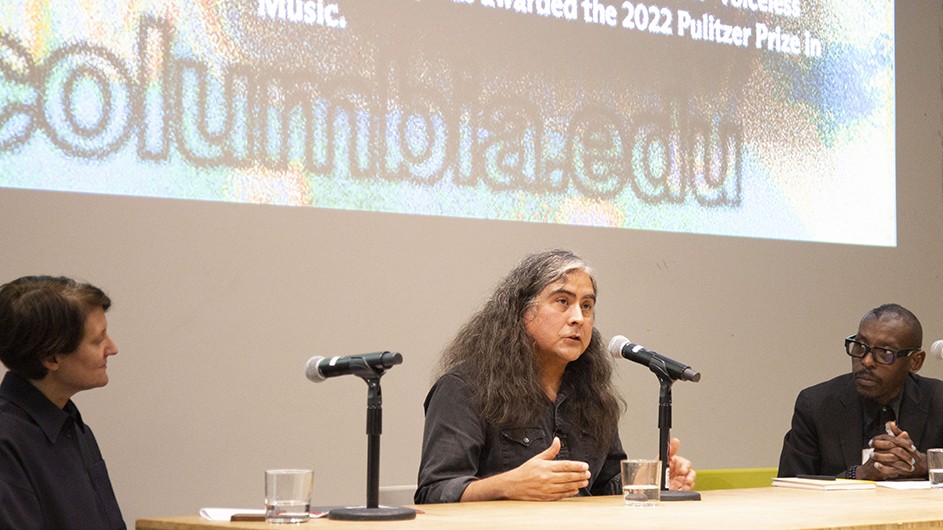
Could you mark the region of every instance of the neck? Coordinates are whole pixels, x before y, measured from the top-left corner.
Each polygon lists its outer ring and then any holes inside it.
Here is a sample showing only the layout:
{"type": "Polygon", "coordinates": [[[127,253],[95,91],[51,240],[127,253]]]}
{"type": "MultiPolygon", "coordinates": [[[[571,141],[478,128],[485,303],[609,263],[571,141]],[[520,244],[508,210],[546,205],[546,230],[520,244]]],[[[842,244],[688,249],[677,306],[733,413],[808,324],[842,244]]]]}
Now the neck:
{"type": "Polygon", "coordinates": [[[547,396],[551,401],[555,401],[559,390],[562,384],[562,380],[566,365],[542,366],[540,376],[541,382],[541,386],[547,396]]]}
{"type": "Polygon", "coordinates": [[[28,381],[35,387],[51,402],[60,409],[63,409],[68,401],[74,393],[64,390],[54,383],[48,375],[42,379],[29,379],[28,381]]]}

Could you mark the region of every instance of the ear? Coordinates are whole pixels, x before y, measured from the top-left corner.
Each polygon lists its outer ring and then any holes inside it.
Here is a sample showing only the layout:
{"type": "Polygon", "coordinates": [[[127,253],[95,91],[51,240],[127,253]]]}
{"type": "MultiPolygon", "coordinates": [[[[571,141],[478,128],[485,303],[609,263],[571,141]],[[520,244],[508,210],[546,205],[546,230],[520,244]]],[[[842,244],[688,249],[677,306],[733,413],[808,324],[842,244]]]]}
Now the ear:
{"type": "Polygon", "coordinates": [[[58,357],[54,354],[55,355],[50,355],[42,359],[42,363],[47,370],[51,372],[57,371],[59,367],[58,357]]]}
{"type": "Polygon", "coordinates": [[[537,309],[535,304],[530,304],[524,311],[522,317],[522,322],[525,326],[534,320],[536,313],[537,309]]]}
{"type": "Polygon", "coordinates": [[[917,373],[921,368],[924,362],[926,354],[923,350],[921,350],[912,354],[909,359],[911,363],[910,372],[913,373],[917,373]]]}

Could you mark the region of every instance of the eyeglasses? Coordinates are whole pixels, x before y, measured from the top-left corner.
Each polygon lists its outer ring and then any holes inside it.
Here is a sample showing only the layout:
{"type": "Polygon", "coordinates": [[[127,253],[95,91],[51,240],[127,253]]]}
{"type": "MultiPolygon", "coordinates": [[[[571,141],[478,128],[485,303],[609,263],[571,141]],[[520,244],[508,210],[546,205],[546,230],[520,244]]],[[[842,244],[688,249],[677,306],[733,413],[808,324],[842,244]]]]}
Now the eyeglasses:
{"type": "Polygon", "coordinates": [[[873,358],[878,364],[889,365],[893,364],[898,357],[905,357],[922,350],[918,348],[902,349],[897,351],[887,348],[869,345],[863,342],[856,340],[856,334],[845,338],[845,349],[847,354],[852,357],[860,359],[863,358],[870,352],[873,358]]]}

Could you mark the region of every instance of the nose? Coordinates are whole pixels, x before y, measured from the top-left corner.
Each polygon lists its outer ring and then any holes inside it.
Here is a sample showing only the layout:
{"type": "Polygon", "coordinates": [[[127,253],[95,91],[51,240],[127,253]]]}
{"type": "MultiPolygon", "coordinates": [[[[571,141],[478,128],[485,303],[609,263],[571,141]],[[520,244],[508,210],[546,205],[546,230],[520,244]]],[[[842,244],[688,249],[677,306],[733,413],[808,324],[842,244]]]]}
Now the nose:
{"type": "Polygon", "coordinates": [[[868,368],[872,368],[878,363],[874,360],[874,356],[873,351],[869,350],[864,356],[860,358],[859,362],[864,366],[868,368]]]}
{"type": "Polygon", "coordinates": [[[573,304],[570,308],[569,322],[573,324],[581,324],[585,319],[582,309],[578,304],[573,304]]]}
{"type": "Polygon", "coordinates": [[[106,356],[116,355],[118,354],[118,350],[117,346],[114,341],[109,338],[106,346],[105,351],[106,356]]]}

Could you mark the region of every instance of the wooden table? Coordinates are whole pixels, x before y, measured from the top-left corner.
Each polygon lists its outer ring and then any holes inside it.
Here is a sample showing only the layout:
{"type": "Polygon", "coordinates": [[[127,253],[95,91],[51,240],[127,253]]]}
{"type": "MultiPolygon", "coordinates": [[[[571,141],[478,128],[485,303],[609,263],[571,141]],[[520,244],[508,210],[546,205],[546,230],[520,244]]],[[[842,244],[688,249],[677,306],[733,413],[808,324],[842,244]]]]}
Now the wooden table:
{"type": "Polygon", "coordinates": [[[275,525],[259,522],[235,523],[205,521],[198,516],[170,517],[137,520],[137,530],[197,530],[227,528],[266,529],[294,529],[343,528],[352,530],[367,529],[486,528],[539,528],[546,529],[579,528],[668,528],[672,529],[733,528],[791,529],[834,528],[874,529],[943,528],[943,490],[896,490],[879,487],[873,490],[835,491],[817,491],[776,487],[762,488],[707,491],[702,493],[702,501],[666,502],[652,508],[635,508],[623,506],[621,496],[575,498],[554,502],[533,502],[507,501],[453,504],[422,505],[416,519],[408,521],[354,522],[317,519],[301,525],[275,525]]]}

